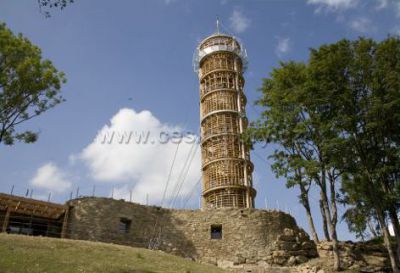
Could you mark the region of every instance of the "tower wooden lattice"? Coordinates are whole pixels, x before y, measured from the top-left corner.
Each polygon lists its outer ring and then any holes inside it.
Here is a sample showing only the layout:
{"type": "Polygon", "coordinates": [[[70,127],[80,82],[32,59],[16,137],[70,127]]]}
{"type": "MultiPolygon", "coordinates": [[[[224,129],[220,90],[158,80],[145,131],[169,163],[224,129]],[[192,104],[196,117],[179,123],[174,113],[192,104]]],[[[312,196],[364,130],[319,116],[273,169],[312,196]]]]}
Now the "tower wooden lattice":
{"type": "Polygon", "coordinates": [[[247,66],[246,51],[236,38],[223,34],[217,33],[209,36],[200,43],[194,55],[194,65],[200,81],[200,105],[202,165],[202,208],[212,207],[216,208],[227,207],[250,208],[254,207],[254,198],[256,194],[252,184],[253,165],[250,160],[250,151],[241,141],[240,136],[246,128],[248,123],[245,112],[246,98],[243,92],[244,82],[243,74],[247,66]]]}

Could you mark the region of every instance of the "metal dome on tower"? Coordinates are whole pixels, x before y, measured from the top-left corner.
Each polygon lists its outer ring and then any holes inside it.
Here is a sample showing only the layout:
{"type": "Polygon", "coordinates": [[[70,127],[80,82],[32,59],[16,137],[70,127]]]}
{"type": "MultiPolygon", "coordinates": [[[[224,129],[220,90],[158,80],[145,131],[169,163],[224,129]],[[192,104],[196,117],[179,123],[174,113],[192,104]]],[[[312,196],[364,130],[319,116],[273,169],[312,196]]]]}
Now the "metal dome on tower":
{"type": "Polygon", "coordinates": [[[201,61],[208,55],[214,53],[212,52],[224,51],[233,53],[240,57],[243,65],[243,73],[247,68],[247,52],[246,50],[238,38],[231,35],[225,34],[220,32],[220,23],[217,18],[216,25],[217,31],[213,34],[207,37],[200,42],[194,53],[193,60],[193,67],[195,72],[198,72],[201,61]]]}

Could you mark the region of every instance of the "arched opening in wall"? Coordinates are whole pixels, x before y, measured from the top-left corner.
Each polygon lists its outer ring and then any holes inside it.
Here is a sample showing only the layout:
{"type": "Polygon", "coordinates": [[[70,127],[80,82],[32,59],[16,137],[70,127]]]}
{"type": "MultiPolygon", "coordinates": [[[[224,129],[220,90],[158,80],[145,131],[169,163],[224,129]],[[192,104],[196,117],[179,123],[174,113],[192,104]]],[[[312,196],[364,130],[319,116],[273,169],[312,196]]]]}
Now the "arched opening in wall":
{"type": "Polygon", "coordinates": [[[218,240],[222,239],[222,225],[218,224],[220,225],[211,225],[210,233],[211,237],[211,239],[215,239],[218,240]]]}
{"type": "Polygon", "coordinates": [[[120,218],[119,225],[119,233],[124,234],[130,233],[129,232],[131,224],[131,220],[126,218],[120,218]]]}

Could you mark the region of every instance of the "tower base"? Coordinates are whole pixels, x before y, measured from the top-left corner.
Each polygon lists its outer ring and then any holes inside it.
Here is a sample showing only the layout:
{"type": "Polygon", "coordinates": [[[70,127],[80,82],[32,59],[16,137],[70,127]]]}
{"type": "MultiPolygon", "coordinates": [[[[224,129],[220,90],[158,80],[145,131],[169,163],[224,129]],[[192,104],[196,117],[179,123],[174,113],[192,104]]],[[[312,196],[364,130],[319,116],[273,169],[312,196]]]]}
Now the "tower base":
{"type": "Polygon", "coordinates": [[[249,209],[222,208],[218,209],[190,210],[183,210],[167,209],[105,198],[88,197],[73,200],[68,203],[70,209],[68,224],[68,237],[73,239],[92,240],[160,250],[194,260],[210,263],[223,267],[233,268],[248,265],[266,267],[273,265],[285,266],[299,264],[318,256],[315,244],[304,231],[298,227],[293,217],[280,211],[249,209]]]}

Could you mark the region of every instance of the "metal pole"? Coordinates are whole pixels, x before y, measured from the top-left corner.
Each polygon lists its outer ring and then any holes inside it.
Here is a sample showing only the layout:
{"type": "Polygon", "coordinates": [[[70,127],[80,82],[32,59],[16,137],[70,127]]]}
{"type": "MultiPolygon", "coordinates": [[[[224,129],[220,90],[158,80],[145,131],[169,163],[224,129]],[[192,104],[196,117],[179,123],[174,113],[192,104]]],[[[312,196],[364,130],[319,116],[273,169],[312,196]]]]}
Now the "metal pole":
{"type": "Polygon", "coordinates": [[[11,196],[12,194],[13,196],[14,186],[13,184],[10,192],[11,196]]]}
{"type": "Polygon", "coordinates": [[[130,202],[132,202],[132,189],[130,189],[130,202]]]}
{"type": "Polygon", "coordinates": [[[51,192],[49,192],[48,198],[48,202],[50,202],[51,196],[51,192]]]}
{"type": "Polygon", "coordinates": [[[93,186],[93,190],[92,195],[94,198],[95,194],[96,186],[94,185],[93,186]]]}
{"type": "Polygon", "coordinates": [[[80,197],[79,196],[79,187],[77,187],[76,194],[76,198],[80,197]]]}

